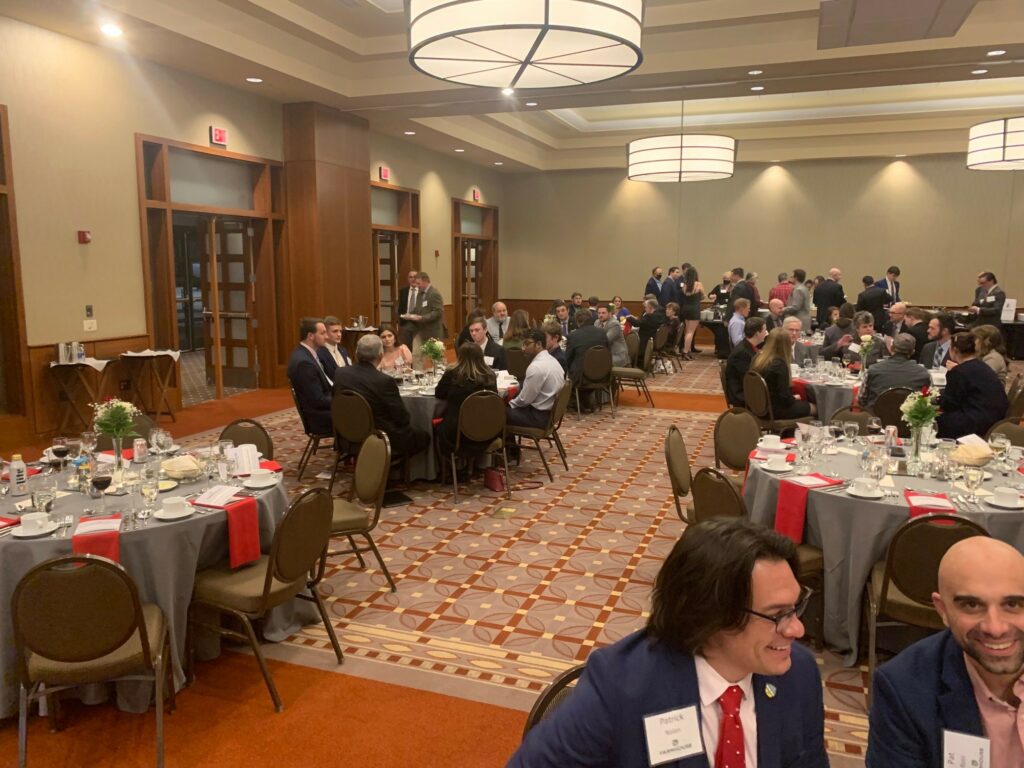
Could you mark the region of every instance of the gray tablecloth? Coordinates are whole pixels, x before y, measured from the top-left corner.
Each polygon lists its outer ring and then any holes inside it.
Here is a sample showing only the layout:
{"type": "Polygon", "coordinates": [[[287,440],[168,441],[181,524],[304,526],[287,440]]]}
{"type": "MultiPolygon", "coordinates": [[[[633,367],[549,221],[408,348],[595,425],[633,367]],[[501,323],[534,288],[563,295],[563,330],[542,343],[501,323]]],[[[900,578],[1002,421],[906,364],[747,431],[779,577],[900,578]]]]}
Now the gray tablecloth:
{"type": "Polygon", "coordinates": [[[831,385],[819,382],[803,380],[810,397],[817,405],[818,418],[824,422],[829,421],[833,413],[842,408],[850,407],[853,403],[854,391],[854,384],[849,382],[838,385],[831,385]]]}
{"type": "Polygon", "coordinates": [[[432,420],[443,412],[443,408],[438,412],[438,406],[442,401],[437,400],[434,396],[402,391],[401,395],[403,404],[409,413],[412,427],[424,430],[431,435],[431,442],[427,449],[410,458],[410,479],[435,480],[438,473],[432,420]]]}
{"type": "MultiPolygon", "coordinates": [[[[808,493],[805,543],[822,548],[824,555],[824,640],[832,647],[845,654],[844,662],[849,666],[856,664],[863,589],[874,564],[884,559],[890,540],[900,525],[908,519],[908,508],[901,494],[899,500],[877,501],[854,498],[843,492],[812,491],[808,493]]],[[[762,469],[758,463],[752,463],[747,480],[744,497],[752,520],[770,526],[774,525],[779,477],[762,469]]],[[[992,536],[1024,550],[1024,512],[998,510],[983,503],[984,511],[959,513],[985,526],[992,536]]],[[[845,478],[861,475],[856,457],[844,454],[819,456],[811,471],[829,470],[845,478]]],[[[896,489],[910,488],[948,492],[949,483],[928,479],[892,476],[896,489]]],[[[982,486],[988,490],[1006,481],[997,475],[982,486]]]]}
{"type": "MultiPolygon", "coordinates": [[[[122,531],[120,541],[120,562],[137,584],[141,601],[160,605],[169,623],[176,686],[180,688],[184,681],[182,662],[184,658],[187,616],[196,571],[225,560],[228,550],[226,515],[223,511],[212,510],[180,521],[164,522],[151,519],[146,527],[122,531]]],[[[0,538],[0,708],[0,718],[16,714],[18,706],[18,676],[10,610],[14,590],[21,577],[34,566],[50,558],[71,553],[71,538],[17,539],[9,535],[0,538]]],[[[298,630],[302,623],[320,619],[315,609],[302,602],[294,602],[271,612],[265,624],[265,638],[278,642],[298,630]]],[[[288,499],[282,487],[278,486],[258,497],[261,550],[268,552],[275,528],[287,509],[288,499]]],[[[124,711],[145,712],[152,697],[152,685],[135,682],[117,684],[117,705],[124,711]]],[[[78,516],[86,506],[98,509],[100,503],[76,493],[56,501],[55,514],[78,516]]],[[[196,651],[203,657],[215,656],[218,647],[215,639],[207,638],[196,651]]],[[[107,497],[107,513],[130,507],[126,497],[107,497]]],[[[105,698],[107,689],[93,687],[81,696],[86,702],[105,698]]],[[[13,500],[7,498],[0,505],[0,514],[8,515],[14,512],[13,500]]],[[[205,487],[205,483],[181,486],[181,492],[194,493],[205,487]]]]}

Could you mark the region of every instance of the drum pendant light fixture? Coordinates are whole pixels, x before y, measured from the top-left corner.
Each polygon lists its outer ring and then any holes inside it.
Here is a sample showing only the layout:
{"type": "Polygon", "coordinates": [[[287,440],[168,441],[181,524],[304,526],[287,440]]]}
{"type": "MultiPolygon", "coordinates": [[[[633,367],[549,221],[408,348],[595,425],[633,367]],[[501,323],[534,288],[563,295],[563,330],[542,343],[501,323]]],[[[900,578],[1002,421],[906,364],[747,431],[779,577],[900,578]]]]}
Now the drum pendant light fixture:
{"type": "Polygon", "coordinates": [[[967,168],[973,170],[1024,170],[1024,117],[1014,117],[985,122],[972,126],[970,130],[966,164],[967,168]]]}
{"type": "Polygon", "coordinates": [[[448,82],[479,87],[540,89],[582,85],[622,76],[638,68],[643,59],[640,43],[645,0],[408,0],[410,62],[418,71],[448,82]]]}
{"type": "Polygon", "coordinates": [[[680,133],[636,139],[628,144],[628,179],[635,181],[660,182],[681,182],[725,179],[733,176],[737,141],[732,137],[713,134],[683,134],[683,106],[681,105],[680,133]]]}

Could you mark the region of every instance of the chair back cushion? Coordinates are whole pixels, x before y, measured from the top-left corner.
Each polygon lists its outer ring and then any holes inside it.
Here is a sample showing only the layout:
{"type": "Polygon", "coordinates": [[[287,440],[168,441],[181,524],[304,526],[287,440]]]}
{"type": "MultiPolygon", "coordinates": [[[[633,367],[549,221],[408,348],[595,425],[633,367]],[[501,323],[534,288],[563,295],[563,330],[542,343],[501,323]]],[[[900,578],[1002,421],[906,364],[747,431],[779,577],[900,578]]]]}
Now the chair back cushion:
{"type": "Polygon", "coordinates": [[[524,737],[534,726],[548,717],[569,698],[575,688],[576,682],[585,669],[586,664],[580,664],[565,671],[555,678],[537,699],[528,716],[524,730],[524,737]]]}
{"type": "Polygon", "coordinates": [[[988,536],[986,529],[972,520],[953,514],[930,514],[913,518],[902,524],[891,540],[886,560],[886,576],[902,593],[915,602],[928,606],[932,605],[931,595],[938,590],[938,574],[939,562],[950,547],[961,540],[978,535],[988,536]]]}
{"type": "Polygon", "coordinates": [[[70,555],[51,559],[34,567],[19,580],[12,601],[12,616],[16,642],[19,647],[58,662],[73,663],[93,660],[119,649],[139,628],[144,633],[141,607],[135,585],[121,566],[105,558],[87,555],[70,555]]]}
{"type": "Polygon", "coordinates": [[[631,331],[625,338],[627,349],[627,353],[630,365],[636,365],[636,360],[639,349],[639,334],[635,331],[631,331]]]}
{"type": "Polygon", "coordinates": [[[654,350],[656,352],[660,352],[666,344],[668,340],[670,329],[668,325],[662,325],[656,332],[653,338],[654,350]]]}
{"type": "MultiPolygon", "coordinates": [[[[326,488],[313,488],[300,495],[291,505],[275,531],[270,558],[270,572],[279,582],[292,583],[307,575],[327,548],[333,516],[333,502],[326,488]]],[[[267,580],[268,589],[271,583],[267,580]]]]}
{"type": "Polygon", "coordinates": [[[744,374],[743,385],[744,399],[748,410],[758,419],[767,420],[772,420],[771,404],[767,386],[762,376],[755,371],[748,371],[744,374]]]}
{"type": "Polygon", "coordinates": [[[232,440],[235,445],[253,444],[265,459],[269,460],[274,458],[273,442],[269,434],[263,426],[253,419],[239,419],[225,426],[219,437],[220,440],[232,440]]]}
{"type": "Polygon", "coordinates": [[[475,442],[489,442],[504,435],[506,420],[505,404],[501,397],[493,392],[482,390],[472,394],[463,401],[459,414],[459,436],[475,442]]]}
{"type": "Polygon", "coordinates": [[[697,523],[716,517],[745,517],[747,513],[745,505],[735,488],[726,476],[714,469],[706,467],[698,471],[692,481],[691,489],[695,519],[697,523]]]}
{"type": "Polygon", "coordinates": [[[858,423],[858,436],[865,436],[869,434],[868,421],[873,415],[866,411],[855,411],[849,407],[845,407],[835,411],[831,417],[831,421],[854,422],[858,423]]]}
{"type": "Polygon", "coordinates": [[[584,381],[592,383],[606,383],[610,378],[613,365],[613,361],[610,350],[606,347],[594,346],[585,352],[582,371],[584,381]]]}
{"type": "Polygon", "coordinates": [[[565,415],[568,409],[572,394],[572,380],[566,379],[560,391],[554,407],[553,406],[549,428],[557,427],[561,422],[565,415]]]}
{"type": "Polygon", "coordinates": [[[691,470],[684,440],[679,429],[675,424],[668,429],[665,441],[665,455],[667,468],[673,492],[677,496],[685,496],[690,492],[691,480],[691,470]]]}
{"type": "Polygon", "coordinates": [[[1020,418],[1024,417],[1024,387],[1021,387],[1013,397],[1009,399],[1009,405],[1007,413],[1007,418],[1020,418]]]}
{"type": "Polygon", "coordinates": [[[386,434],[381,431],[377,431],[366,438],[359,452],[355,467],[354,482],[356,497],[365,504],[379,504],[383,497],[387,483],[391,454],[390,446],[386,434]]]}
{"type": "Polygon", "coordinates": [[[1024,426],[1020,426],[1018,418],[1011,418],[996,423],[989,431],[988,436],[997,433],[1004,434],[1008,436],[1012,445],[1017,446],[1024,446],[1024,426]]]}
{"type": "Polygon", "coordinates": [[[374,431],[374,419],[371,407],[362,395],[353,391],[344,390],[334,393],[331,407],[332,423],[336,432],[345,440],[355,445],[360,445],[374,431]]]}
{"type": "Polygon", "coordinates": [[[910,434],[910,428],[902,419],[902,414],[900,407],[913,390],[905,387],[895,387],[886,390],[879,395],[871,407],[871,411],[880,419],[883,426],[896,425],[900,436],[907,438],[910,434]]]}
{"type": "Polygon", "coordinates": [[[529,361],[525,353],[520,349],[508,349],[506,352],[506,359],[507,369],[509,373],[521,382],[525,379],[527,369],[529,361]]]}
{"type": "Polygon", "coordinates": [[[721,414],[716,422],[714,433],[714,442],[716,461],[733,470],[740,471],[745,469],[751,451],[755,449],[760,438],[761,432],[759,424],[751,412],[744,408],[735,407],[721,414]]]}

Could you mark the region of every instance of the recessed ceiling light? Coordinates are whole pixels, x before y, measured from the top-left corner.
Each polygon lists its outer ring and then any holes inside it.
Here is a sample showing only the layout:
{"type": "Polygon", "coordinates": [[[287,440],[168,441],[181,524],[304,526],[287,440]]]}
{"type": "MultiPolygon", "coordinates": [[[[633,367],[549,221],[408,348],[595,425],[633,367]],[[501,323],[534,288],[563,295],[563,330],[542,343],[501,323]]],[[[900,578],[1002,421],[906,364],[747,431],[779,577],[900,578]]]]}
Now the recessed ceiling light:
{"type": "Polygon", "coordinates": [[[752,86],[749,90],[756,92],[763,91],[765,87],[763,86],[757,85],[759,86],[752,86]]]}
{"type": "Polygon", "coordinates": [[[511,96],[515,93],[514,89],[510,87],[507,87],[502,89],[502,94],[506,96],[511,96]]]}
{"type": "Polygon", "coordinates": [[[530,101],[525,103],[525,106],[529,107],[533,107],[538,106],[538,102],[534,101],[530,101]]]}
{"type": "Polygon", "coordinates": [[[454,151],[457,153],[464,153],[465,151],[465,149],[461,148],[456,148],[454,151]]]}
{"type": "Polygon", "coordinates": [[[976,75],[982,75],[988,73],[988,69],[980,68],[982,69],[978,69],[972,70],[971,74],[976,75]]]}
{"type": "Polygon", "coordinates": [[[264,82],[262,78],[256,77],[247,77],[246,82],[255,84],[259,84],[264,82]]]}
{"type": "Polygon", "coordinates": [[[757,69],[753,69],[755,70],[751,70],[746,74],[753,76],[755,76],[763,74],[763,70],[757,69]]]}
{"type": "Polygon", "coordinates": [[[907,154],[903,153],[899,154],[896,154],[895,157],[898,158],[903,158],[907,157],[907,154]]]}
{"type": "Polygon", "coordinates": [[[781,160],[779,159],[773,159],[769,162],[774,163],[781,163],[781,160]]]}
{"type": "Polygon", "coordinates": [[[496,166],[503,166],[504,163],[501,161],[495,161],[494,164],[496,166]]]}
{"type": "Polygon", "coordinates": [[[987,56],[993,57],[1005,55],[1007,51],[999,49],[987,52],[987,56]]]}
{"type": "Polygon", "coordinates": [[[404,131],[404,135],[411,136],[416,135],[416,131],[406,130],[408,131],[404,131]]]}
{"type": "Polygon", "coordinates": [[[108,37],[115,38],[119,37],[123,35],[123,31],[120,26],[112,23],[103,23],[100,28],[101,32],[108,37]]]}

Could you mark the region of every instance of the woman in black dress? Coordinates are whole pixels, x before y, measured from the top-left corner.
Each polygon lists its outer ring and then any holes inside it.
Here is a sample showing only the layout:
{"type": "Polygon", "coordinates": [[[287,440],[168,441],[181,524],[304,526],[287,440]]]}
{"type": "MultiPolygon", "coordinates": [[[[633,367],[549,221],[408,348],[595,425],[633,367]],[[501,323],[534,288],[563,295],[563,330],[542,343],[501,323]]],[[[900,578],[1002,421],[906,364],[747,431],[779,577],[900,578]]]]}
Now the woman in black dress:
{"type": "Polygon", "coordinates": [[[962,332],[955,335],[950,346],[950,356],[957,364],[947,372],[946,386],[938,402],[941,412],[937,419],[937,433],[939,437],[956,439],[972,433],[984,437],[995,423],[1005,417],[1008,409],[1008,399],[1002,384],[993,370],[977,356],[976,339],[971,333],[962,332]]]}
{"type": "Polygon", "coordinates": [[[792,343],[786,330],[781,327],[770,332],[761,351],[752,361],[750,369],[760,374],[764,379],[767,386],[775,419],[794,419],[814,415],[816,411],[813,405],[805,401],[796,399],[791,390],[792,343]]]}
{"type": "Polygon", "coordinates": [[[680,318],[683,323],[682,354],[682,360],[693,360],[692,353],[694,335],[699,327],[700,313],[700,304],[704,293],[702,284],[699,282],[697,270],[691,266],[686,269],[683,275],[681,290],[680,318]]]}
{"type": "MultiPolygon", "coordinates": [[[[442,421],[437,428],[437,435],[442,447],[449,452],[454,448],[458,432],[459,411],[464,400],[475,392],[483,390],[497,392],[495,372],[484,362],[483,352],[478,345],[471,342],[458,346],[457,351],[457,364],[445,372],[435,389],[435,398],[448,402],[442,421]]],[[[482,452],[486,444],[476,445],[463,440],[462,445],[463,454],[473,454],[475,448],[482,452]]]]}

